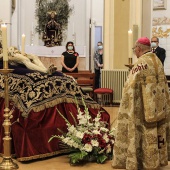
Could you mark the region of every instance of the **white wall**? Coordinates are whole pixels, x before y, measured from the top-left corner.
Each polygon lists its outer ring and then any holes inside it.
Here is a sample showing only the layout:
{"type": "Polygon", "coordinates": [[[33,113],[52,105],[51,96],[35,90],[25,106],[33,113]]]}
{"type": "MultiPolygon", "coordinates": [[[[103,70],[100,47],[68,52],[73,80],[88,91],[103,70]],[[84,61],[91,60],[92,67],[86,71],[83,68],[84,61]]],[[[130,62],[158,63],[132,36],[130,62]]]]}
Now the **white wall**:
{"type": "Polygon", "coordinates": [[[167,9],[163,9],[153,10],[152,8],[152,26],[153,30],[155,27],[156,31],[153,31],[152,29],[152,34],[154,34],[156,33],[159,38],[159,43],[160,47],[163,47],[166,51],[166,58],[164,64],[164,68],[166,75],[170,75],[170,1],[168,0],[167,0],[166,8],[167,9]],[[169,33],[168,31],[169,29],[169,33]]]}

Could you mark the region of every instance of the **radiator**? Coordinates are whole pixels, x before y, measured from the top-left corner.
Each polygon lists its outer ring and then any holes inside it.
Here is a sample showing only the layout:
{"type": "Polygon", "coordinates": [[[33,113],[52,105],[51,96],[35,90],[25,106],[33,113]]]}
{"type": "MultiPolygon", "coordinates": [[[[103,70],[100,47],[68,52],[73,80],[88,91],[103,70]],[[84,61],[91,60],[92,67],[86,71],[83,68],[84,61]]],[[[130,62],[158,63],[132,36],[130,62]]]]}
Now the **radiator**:
{"type": "MultiPolygon", "coordinates": [[[[129,73],[129,71],[124,69],[118,69],[108,70],[102,69],[101,72],[101,87],[104,88],[108,88],[113,89],[114,93],[113,94],[113,103],[120,103],[120,101],[122,97],[122,92],[124,85],[125,82],[129,73]]],[[[104,96],[106,97],[102,100],[105,100],[105,102],[109,101],[108,96],[104,96]]]]}

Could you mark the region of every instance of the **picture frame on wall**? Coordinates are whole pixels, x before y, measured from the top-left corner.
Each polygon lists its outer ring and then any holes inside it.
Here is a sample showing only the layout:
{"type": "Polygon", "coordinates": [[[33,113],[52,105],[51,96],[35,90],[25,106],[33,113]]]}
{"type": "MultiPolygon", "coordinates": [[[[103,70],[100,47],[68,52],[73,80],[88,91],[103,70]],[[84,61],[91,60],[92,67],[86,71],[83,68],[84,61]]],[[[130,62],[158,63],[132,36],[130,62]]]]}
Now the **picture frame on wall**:
{"type": "Polygon", "coordinates": [[[167,7],[167,0],[153,0],[153,10],[165,10],[167,7]]]}

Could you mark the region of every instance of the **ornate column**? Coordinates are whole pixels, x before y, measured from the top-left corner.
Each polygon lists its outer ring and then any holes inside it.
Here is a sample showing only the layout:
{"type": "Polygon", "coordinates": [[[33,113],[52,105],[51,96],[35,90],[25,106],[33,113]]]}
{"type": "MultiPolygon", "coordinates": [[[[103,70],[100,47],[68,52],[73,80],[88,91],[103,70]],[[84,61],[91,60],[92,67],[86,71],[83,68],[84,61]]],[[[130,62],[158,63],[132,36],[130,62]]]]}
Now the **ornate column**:
{"type": "Polygon", "coordinates": [[[114,54],[114,5],[115,1],[111,0],[105,0],[104,3],[104,24],[103,22],[104,32],[103,36],[104,42],[104,59],[103,57],[104,63],[104,69],[111,69],[113,68],[114,54]]]}
{"type": "Polygon", "coordinates": [[[125,0],[116,1],[110,0],[105,0],[104,5],[104,69],[125,69],[124,63],[128,63],[128,35],[127,33],[129,29],[129,6],[130,2],[125,0]]]}
{"type": "MultiPolygon", "coordinates": [[[[116,1],[110,0],[105,0],[104,3],[104,68],[107,69],[111,69],[115,68],[119,69],[123,69],[127,68],[123,65],[128,63],[128,31],[130,28],[133,32],[133,43],[135,42],[137,38],[141,36],[142,22],[142,0],[129,0],[131,1],[123,0],[116,1]]],[[[135,56],[133,62],[136,60],[135,56]]]]}

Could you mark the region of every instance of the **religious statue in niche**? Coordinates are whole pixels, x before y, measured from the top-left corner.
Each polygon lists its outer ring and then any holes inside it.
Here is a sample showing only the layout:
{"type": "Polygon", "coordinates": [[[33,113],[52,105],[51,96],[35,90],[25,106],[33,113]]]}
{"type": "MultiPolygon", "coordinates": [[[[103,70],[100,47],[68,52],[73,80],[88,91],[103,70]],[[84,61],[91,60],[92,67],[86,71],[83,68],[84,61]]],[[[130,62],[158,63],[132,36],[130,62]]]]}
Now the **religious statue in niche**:
{"type": "Polygon", "coordinates": [[[44,42],[44,45],[49,47],[56,46],[61,46],[62,44],[63,39],[66,39],[66,35],[65,33],[67,30],[68,23],[68,19],[73,10],[73,7],[70,7],[69,4],[69,0],[36,0],[36,8],[35,15],[37,19],[37,26],[35,27],[35,31],[39,34],[44,42]],[[52,35],[52,31],[53,33],[53,37],[49,36],[49,31],[52,35]]]}
{"type": "Polygon", "coordinates": [[[61,25],[57,22],[56,17],[56,12],[54,11],[50,11],[52,12],[48,12],[48,16],[49,18],[47,24],[45,25],[45,29],[43,33],[43,37],[44,45],[48,47],[59,46],[61,45],[62,39],[61,25]]]}

